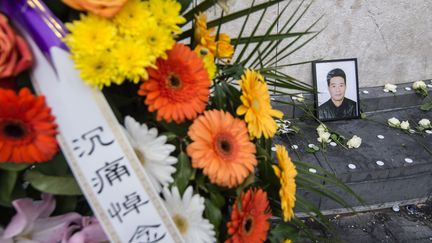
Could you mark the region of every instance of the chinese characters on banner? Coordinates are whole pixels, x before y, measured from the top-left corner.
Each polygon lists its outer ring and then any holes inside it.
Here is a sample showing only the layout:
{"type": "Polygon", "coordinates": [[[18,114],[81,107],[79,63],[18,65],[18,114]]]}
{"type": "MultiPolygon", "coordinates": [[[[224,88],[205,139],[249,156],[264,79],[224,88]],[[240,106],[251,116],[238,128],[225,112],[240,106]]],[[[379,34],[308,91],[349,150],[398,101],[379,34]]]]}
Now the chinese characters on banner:
{"type": "Polygon", "coordinates": [[[60,144],[72,170],[95,214],[103,226],[111,242],[145,243],[155,242],[184,242],[180,236],[157,193],[153,189],[139,162],[101,92],[86,86],[75,69],[68,52],[61,48],[55,47],[50,48],[51,58],[51,64],[25,31],[23,31],[35,55],[36,65],[32,72],[32,81],[37,91],[46,96],[47,102],[51,107],[60,131],[60,144]]]}
{"type": "MultiPolygon", "coordinates": [[[[92,171],[91,181],[93,190],[99,195],[119,195],[109,201],[109,205],[106,209],[108,216],[117,223],[122,224],[128,217],[145,216],[141,215],[145,206],[149,203],[149,199],[143,194],[138,192],[131,187],[128,192],[118,193],[118,188],[123,188],[121,184],[129,185],[131,181],[131,170],[132,170],[123,156],[121,156],[109,161],[103,161],[103,163],[98,163],[99,167],[92,171]]],[[[100,157],[99,153],[103,154],[106,150],[110,150],[115,141],[113,137],[104,132],[109,129],[99,126],[88,131],[83,132],[79,137],[72,140],[73,148],[75,155],[83,161],[89,160],[100,157]]],[[[161,224],[150,224],[146,225],[137,225],[128,242],[160,242],[166,237],[166,233],[161,230],[161,224]]],[[[90,161],[87,163],[93,163],[90,161]]]]}

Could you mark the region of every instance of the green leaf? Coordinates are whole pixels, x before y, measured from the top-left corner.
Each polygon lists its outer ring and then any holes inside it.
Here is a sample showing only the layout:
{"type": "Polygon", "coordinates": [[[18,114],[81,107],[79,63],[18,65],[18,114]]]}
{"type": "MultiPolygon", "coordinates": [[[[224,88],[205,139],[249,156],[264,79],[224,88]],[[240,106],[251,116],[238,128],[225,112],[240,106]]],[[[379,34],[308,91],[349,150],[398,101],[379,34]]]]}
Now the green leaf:
{"type": "Polygon", "coordinates": [[[223,24],[237,19],[245,16],[251,13],[253,13],[277,4],[286,0],[270,0],[263,3],[237,11],[223,17],[222,20],[219,18],[213,20],[208,23],[208,28],[214,27],[218,25],[219,23],[223,24]]]}
{"type": "Polygon", "coordinates": [[[258,164],[258,173],[257,177],[260,179],[256,182],[259,184],[268,192],[269,196],[270,197],[274,198],[278,198],[280,186],[280,182],[278,177],[276,175],[272,166],[272,159],[270,155],[261,146],[257,145],[257,157],[263,159],[259,159],[258,164]]]}
{"type": "Polygon", "coordinates": [[[226,101],[225,103],[226,97],[220,84],[215,84],[215,104],[217,109],[221,109],[225,110],[226,106],[226,101]]]}
{"type": "Polygon", "coordinates": [[[174,183],[178,188],[180,193],[183,194],[188,184],[193,171],[191,165],[191,163],[187,154],[182,151],[179,155],[178,158],[178,162],[176,167],[177,169],[176,173],[174,176],[174,183]]]}
{"type": "Polygon", "coordinates": [[[297,230],[292,226],[288,224],[284,223],[280,223],[275,227],[270,230],[268,238],[271,243],[279,243],[283,242],[288,239],[293,240],[297,237],[297,230]]]}
{"type": "Polygon", "coordinates": [[[222,214],[220,208],[217,207],[211,200],[207,199],[205,199],[205,215],[208,220],[213,224],[216,229],[219,228],[220,225],[222,221],[222,214]]]}
{"type": "Polygon", "coordinates": [[[11,195],[15,186],[17,180],[18,174],[17,172],[11,171],[0,171],[0,205],[9,206],[11,205],[11,201],[12,199],[11,195]]]}
{"type": "Polygon", "coordinates": [[[229,77],[234,78],[232,79],[238,80],[242,77],[241,76],[244,72],[244,68],[241,64],[235,63],[235,64],[228,66],[227,66],[223,69],[222,70],[223,75],[229,77]]]}
{"type": "Polygon", "coordinates": [[[214,204],[216,207],[221,208],[225,203],[225,198],[224,196],[219,193],[221,192],[215,191],[211,191],[210,195],[210,199],[214,204]]]}
{"type": "Polygon", "coordinates": [[[166,136],[167,138],[167,142],[169,142],[174,141],[177,137],[178,136],[174,133],[170,132],[165,132],[160,134],[163,136],[166,136]]]}
{"type": "Polygon", "coordinates": [[[41,172],[43,174],[51,176],[62,176],[71,175],[68,165],[65,158],[61,152],[60,152],[51,160],[47,162],[35,164],[35,166],[34,170],[41,172]]]}
{"type": "MultiPolygon", "coordinates": [[[[269,6],[267,5],[266,5],[258,21],[245,43],[240,53],[235,60],[235,63],[240,63],[240,60],[241,62],[243,56],[248,48],[248,47],[251,42],[252,37],[253,37],[258,29],[258,28],[263,21],[265,15],[269,6]]],[[[249,11],[246,13],[248,14],[251,12],[249,11]]]]}
{"type": "MultiPolygon", "coordinates": [[[[246,16],[250,14],[267,8],[285,0],[271,0],[257,5],[246,8],[236,12],[234,12],[221,18],[217,18],[207,23],[207,27],[210,28],[217,26],[217,25],[226,23],[242,17],[246,16]]],[[[185,14],[184,16],[187,20],[187,22],[191,21],[195,14],[199,12],[203,12],[214,5],[216,2],[216,0],[205,0],[197,6],[185,14]]],[[[181,40],[191,36],[193,36],[193,29],[188,29],[179,36],[179,40],[181,40]]]]}
{"type": "Polygon", "coordinates": [[[77,201],[78,201],[76,196],[56,196],[56,206],[54,214],[58,215],[60,214],[64,214],[66,213],[75,211],[77,205],[77,201]]]}
{"type": "Polygon", "coordinates": [[[171,122],[167,123],[166,121],[159,121],[161,122],[157,122],[170,132],[175,134],[180,137],[186,137],[188,129],[191,123],[192,122],[185,122],[181,124],[176,124],[175,122],[171,122]]]}
{"type": "MultiPolygon", "coordinates": [[[[256,40],[257,44],[254,48],[249,55],[249,56],[243,61],[248,62],[257,51],[258,53],[258,58],[260,58],[261,63],[262,61],[262,55],[259,51],[261,46],[264,42],[273,41],[274,39],[270,37],[269,36],[273,30],[275,26],[279,26],[279,19],[283,16],[285,11],[288,7],[292,1],[289,1],[282,9],[278,14],[271,25],[267,27],[267,30],[264,36],[262,36],[258,39],[256,40]]],[[[289,37],[287,36],[283,38],[278,38],[279,40],[284,39],[289,37]]],[[[250,39],[249,38],[249,42],[252,42],[254,38],[250,39]]],[[[275,36],[280,35],[284,35],[281,33],[279,33],[275,36]]],[[[290,33],[285,33],[288,34],[290,33]]],[[[252,36],[255,37],[257,36],[252,36]]]]}
{"type": "Polygon", "coordinates": [[[39,171],[33,170],[25,173],[25,180],[29,181],[32,186],[39,191],[44,192],[50,193],[56,195],[83,195],[74,177],[70,176],[53,176],[45,175],[39,171]]]}
{"type": "Polygon", "coordinates": [[[250,14],[255,3],[255,0],[253,0],[251,4],[251,8],[250,6],[249,11],[246,16],[241,28],[240,32],[239,32],[234,45],[234,50],[236,50],[239,43],[238,42],[238,41],[241,37],[248,22],[250,14]]]}
{"type": "Polygon", "coordinates": [[[424,111],[428,111],[432,110],[432,101],[430,102],[425,102],[425,103],[421,105],[420,109],[424,111]]]}
{"type": "MultiPolygon", "coordinates": [[[[204,1],[200,3],[200,4],[193,8],[182,16],[186,19],[186,23],[190,22],[194,17],[194,15],[200,13],[198,12],[203,12],[205,11],[216,4],[216,0],[204,0],[204,1]]],[[[192,36],[190,35],[185,35],[188,36],[192,36]]]]}
{"type": "Polygon", "coordinates": [[[192,2],[192,0],[177,0],[181,5],[181,11],[182,13],[189,7],[192,2]]]}
{"type": "MultiPolygon", "coordinates": [[[[297,14],[304,2],[304,0],[299,3],[297,7],[292,13],[285,23],[280,29],[279,34],[290,33],[301,18],[306,11],[307,7],[304,11],[299,17],[298,16],[296,20],[290,27],[289,25],[294,18],[297,14]]],[[[282,40],[277,40],[279,41],[271,41],[267,43],[267,45],[263,48],[264,52],[260,58],[264,60],[268,58],[270,59],[274,59],[275,57],[274,56],[270,57],[269,56],[276,51],[277,52],[281,49],[282,40]]],[[[257,67],[257,65],[258,59],[257,58],[250,64],[252,65],[250,66],[257,67]]],[[[291,1],[286,5],[288,6],[292,1],[291,1]]],[[[281,13],[278,14],[281,15],[281,13]]]]}
{"type": "Polygon", "coordinates": [[[0,163],[0,169],[9,171],[18,172],[24,170],[29,167],[29,164],[25,164],[11,163],[0,163]]]}

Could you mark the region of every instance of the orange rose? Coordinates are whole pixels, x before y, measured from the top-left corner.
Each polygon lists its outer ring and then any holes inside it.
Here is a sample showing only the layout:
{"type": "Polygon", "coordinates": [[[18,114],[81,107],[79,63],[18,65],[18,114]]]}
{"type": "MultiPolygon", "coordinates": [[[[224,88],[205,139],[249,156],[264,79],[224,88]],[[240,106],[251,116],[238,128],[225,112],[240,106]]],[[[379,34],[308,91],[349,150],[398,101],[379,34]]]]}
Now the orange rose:
{"type": "Polygon", "coordinates": [[[123,6],[127,1],[128,0],[62,0],[64,3],[75,9],[88,11],[97,15],[100,16],[108,18],[114,17],[121,9],[123,6]]]}
{"type": "Polygon", "coordinates": [[[32,55],[30,50],[28,46],[22,37],[18,36],[10,26],[6,17],[0,13],[0,87],[7,88],[11,88],[15,85],[9,79],[14,77],[31,66],[32,62],[32,55]]]}

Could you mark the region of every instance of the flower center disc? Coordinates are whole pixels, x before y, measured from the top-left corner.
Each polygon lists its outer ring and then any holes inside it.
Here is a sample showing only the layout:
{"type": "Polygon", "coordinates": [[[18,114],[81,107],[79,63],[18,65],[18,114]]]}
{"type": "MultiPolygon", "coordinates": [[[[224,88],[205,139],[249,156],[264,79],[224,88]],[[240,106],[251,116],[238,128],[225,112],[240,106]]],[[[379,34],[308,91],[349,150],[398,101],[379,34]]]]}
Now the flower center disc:
{"type": "Polygon", "coordinates": [[[7,137],[15,139],[20,139],[26,136],[28,132],[26,127],[25,124],[20,121],[7,121],[2,124],[3,126],[0,125],[2,133],[7,137]]]}
{"type": "Polygon", "coordinates": [[[182,85],[182,83],[179,77],[175,74],[170,74],[168,77],[168,86],[171,88],[176,89],[180,89],[182,85]]]}
{"type": "Polygon", "coordinates": [[[216,149],[218,152],[220,154],[224,156],[230,156],[232,153],[233,148],[231,142],[231,141],[224,136],[220,136],[220,137],[216,139],[216,149]]]}
{"type": "Polygon", "coordinates": [[[174,218],[172,218],[177,227],[181,234],[185,234],[187,232],[188,226],[188,222],[184,219],[185,218],[181,216],[177,214],[172,217],[174,218]]]}
{"type": "Polygon", "coordinates": [[[254,225],[254,221],[252,217],[251,216],[247,216],[249,217],[244,221],[243,225],[243,229],[246,234],[249,235],[252,231],[254,225]]]}

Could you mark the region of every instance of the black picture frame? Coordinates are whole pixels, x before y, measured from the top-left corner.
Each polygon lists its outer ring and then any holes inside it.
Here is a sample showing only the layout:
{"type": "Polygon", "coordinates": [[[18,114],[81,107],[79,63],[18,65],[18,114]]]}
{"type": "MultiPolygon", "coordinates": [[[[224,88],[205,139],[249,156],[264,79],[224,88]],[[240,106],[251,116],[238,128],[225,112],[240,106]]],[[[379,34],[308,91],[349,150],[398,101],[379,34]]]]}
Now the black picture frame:
{"type": "Polygon", "coordinates": [[[312,73],[314,86],[317,92],[315,94],[315,113],[318,119],[322,121],[329,121],[355,119],[360,118],[360,106],[357,58],[351,58],[347,59],[340,59],[316,61],[312,62],[312,73]],[[345,74],[345,90],[343,93],[343,99],[341,99],[342,86],[340,84],[340,80],[334,79],[332,78],[339,77],[343,79],[342,74],[345,74]],[[331,88],[328,84],[328,77],[334,77],[330,78],[331,88]],[[339,86],[336,87],[335,82],[339,82],[339,86]],[[344,71],[341,74],[340,70],[344,71]]]}

